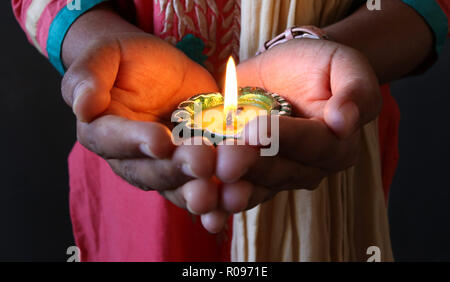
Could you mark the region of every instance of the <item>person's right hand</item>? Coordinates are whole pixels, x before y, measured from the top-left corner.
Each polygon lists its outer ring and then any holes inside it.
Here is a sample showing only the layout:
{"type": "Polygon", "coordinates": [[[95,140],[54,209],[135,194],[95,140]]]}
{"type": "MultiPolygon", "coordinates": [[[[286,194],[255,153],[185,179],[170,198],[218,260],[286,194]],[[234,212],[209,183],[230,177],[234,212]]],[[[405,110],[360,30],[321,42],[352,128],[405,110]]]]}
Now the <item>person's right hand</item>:
{"type": "Polygon", "coordinates": [[[79,142],[87,148],[105,159],[116,173],[130,183],[145,190],[156,190],[173,203],[195,214],[202,214],[202,220],[206,229],[217,233],[223,224],[225,216],[215,216],[218,200],[218,187],[213,179],[216,153],[214,147],[205,143],[195,146],[174,146],[169,128],[171,114],[180,102],[196,93],[213,92],[217,91],[217,86],[213,78],[204,68],[192,61],[180,51],[164,41],[143,33],[124,33],[99,39],[87,48],[70,66],[62,81],[62,91],[64,99],[73,110],[77,118],[77,134],[79,142]]]}

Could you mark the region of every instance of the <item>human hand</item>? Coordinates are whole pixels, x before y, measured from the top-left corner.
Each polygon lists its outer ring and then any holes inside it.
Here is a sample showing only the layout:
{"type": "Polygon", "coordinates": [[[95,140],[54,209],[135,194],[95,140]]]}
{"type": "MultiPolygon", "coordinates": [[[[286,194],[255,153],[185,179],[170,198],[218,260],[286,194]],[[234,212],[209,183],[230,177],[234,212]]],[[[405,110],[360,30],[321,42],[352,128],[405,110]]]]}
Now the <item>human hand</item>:
{"type": "MultiPolygon", "coordinates": [[[[83,52],[71,65],[62,81],[62,91],[64,99],[72,108],[77,118],[77,133],[79,142],[87,148],[105,159],[116,173],[130,183],[145,190],[156,190],[173,203],[196,214],[205,214],[217,208],[218,192],[217,182],[212,179],[215,166],[216,155],[214,147],[207,144],[192,146],[174,146],[169,128],[171,114],[178,104],[195,93],[212,92],[217,91],[217,85],[209,73],[199,65],[190,60],[180,51],[156,37],[142,33],[123,33],[98,39],[83,52]]],[[[206,224],[207,228],[214,231],[214,224],[206,224]]]]}
{"type": "MultiPolygon", "coordinates": [[[[279,136],[280,148],[279,155],[272,157],[261,157],[257,146],[237,146],[223,145],[217,147],[217,161],[216,174],[223,183],[220,207],[229,212],[237,212],[248,209],[271,198],[280,191],[292,189],[315,189],[325,176],[344,169],[355,163],[359,155],[360,128],[377,116],[381,107],[381,98],[378,81],[369,63],[357,50],[330,41],[301,39],[289,41],[243,63],[238,66],[238,77],[240,86],[256,86],[281,95],[291,102],[293,109],[293,117],[280,117],[279,130],[270,132],[279,136]]],[[[247,131],[257,135],[258,119],[248,124],[247,131]]],[[[252,139],[247,135],[247,141],[252,139]]]]}

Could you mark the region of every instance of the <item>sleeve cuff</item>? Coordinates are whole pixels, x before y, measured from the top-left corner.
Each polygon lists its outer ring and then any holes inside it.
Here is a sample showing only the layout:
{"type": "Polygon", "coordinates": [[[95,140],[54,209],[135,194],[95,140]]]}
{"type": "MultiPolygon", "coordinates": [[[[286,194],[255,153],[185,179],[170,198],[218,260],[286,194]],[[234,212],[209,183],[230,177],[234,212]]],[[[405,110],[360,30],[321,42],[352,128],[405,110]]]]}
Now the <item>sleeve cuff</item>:
{"type": "Polygon", "coordinates": [[[81,9],[76,9],[75,5],[73,6],[67,5],[61,9],[52,22],[50,27],[49,32],[47,43],[47,51],[49,60],[58,71],[63,75],[65,71],[61,56],[62,46],[64,39],[69,29],[74,22],[82,15],[97,5],[108,0],[91,0],[89,1],[80,1],[81,9]]]}
{"type": "Polygon", "coordinates": [[[411,7],[419,13],[425,20],[433,31],[435,39],[435,48],[438,54],[441,52],[447,38],[448,28],[448,22],[446,14],[442,10],[438,3],[433,0],[402,0],[403,2],[411,7]]]}

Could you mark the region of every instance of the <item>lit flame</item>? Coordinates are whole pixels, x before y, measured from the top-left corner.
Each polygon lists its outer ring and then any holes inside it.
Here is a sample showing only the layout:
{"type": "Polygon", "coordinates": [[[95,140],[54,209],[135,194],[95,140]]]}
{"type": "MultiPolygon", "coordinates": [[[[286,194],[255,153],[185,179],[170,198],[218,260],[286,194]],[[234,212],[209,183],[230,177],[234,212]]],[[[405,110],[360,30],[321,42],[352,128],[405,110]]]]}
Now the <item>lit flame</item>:
{"type": "Polygon", "coordinates": [[[226,118],[227,126],[234,125],[235,119],[235,115],[237,110],[238,102],[238,92],[237,79],[236,66],[233,57],[230,56],[227,64],[226,75],[226,79],[224,97],[224,114],[226,118]]]}

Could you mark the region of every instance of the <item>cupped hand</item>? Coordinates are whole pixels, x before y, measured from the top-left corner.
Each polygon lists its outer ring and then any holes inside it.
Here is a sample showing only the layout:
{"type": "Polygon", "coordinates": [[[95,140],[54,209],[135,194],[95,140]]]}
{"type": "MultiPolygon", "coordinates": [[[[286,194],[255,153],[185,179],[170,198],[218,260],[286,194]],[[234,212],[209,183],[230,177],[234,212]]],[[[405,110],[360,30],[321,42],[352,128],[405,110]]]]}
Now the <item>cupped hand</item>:
{"type": "MultiPolygon", "coordinates": [[[[196,214],[208,214],[217,209],[218,197],[218,184],[213,179],[216,157],[216,153],[214,147],[205,143],[196,146],[174,145],[169,127],[171,114],[180,102],[194,94],[217,91],[217,86],[211,75],[203,68],[189,59],[181,52],[167,43],[150,35],[139,33],[125,33],[99,39],[85,50],[82,55],[73,62],[64,77],[62,84],[62,91],[65,101],[72,107],[77,119],[77,134],[79,142],[87,148],[105,159],[116,173],[130,183],[145,190],[156,190],[173,203],[196,214]]],[[[204,225],[211,231],[218,231],[214,220],[204,225]]]]}
{"type": "MultiPolygon", "coordinates": [[[[267,157],[260,156],[260,146],[237,146],[223,145],[217,147],[217,161],[216,174],[223,183],[220,207],[229,212],[237,212],[248,209],[271,198],[280,191],[292,189],[315,189],[325,176],[349,167],[355,163],[359,156],[360,132],[363,125],[377,117],[381,107],[381,98],[378,81],[370,65],[363,55],[355,50],[332,41],[301,39],[291,41],[277,46],[261,55],[244,62],[238,66],[238,77],[240,86],[256,86],[281,95],[293,105],[293,117],[280,117],[278,130],[269,127],[269,134],[279,137],[280,148],[277,156],[267,157]]],[[[257,135],[258,127],[258,120],[254,120],[247,126],[247,131],[257,135]]],[[[246,134],[247,141],[253,139],[246,134]]]]}

